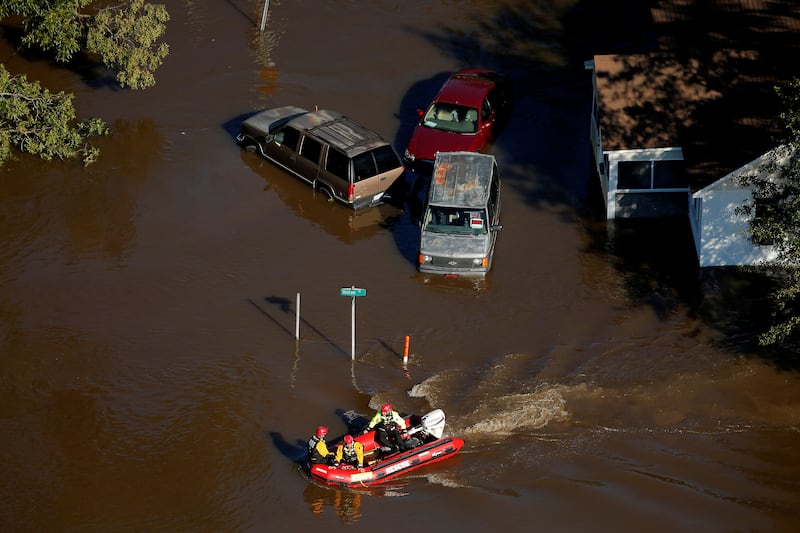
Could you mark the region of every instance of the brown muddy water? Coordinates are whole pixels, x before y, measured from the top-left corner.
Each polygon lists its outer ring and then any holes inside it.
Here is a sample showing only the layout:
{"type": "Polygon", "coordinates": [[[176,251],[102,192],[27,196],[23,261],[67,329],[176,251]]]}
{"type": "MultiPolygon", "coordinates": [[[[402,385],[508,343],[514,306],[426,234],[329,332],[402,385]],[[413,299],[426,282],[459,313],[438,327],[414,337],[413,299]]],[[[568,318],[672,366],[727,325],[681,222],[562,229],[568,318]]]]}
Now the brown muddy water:
{"type": "MultiPolygon", "coordinates": [[[[600,193],[588,173],[589,73],[582,68],[595,42],[612,49],[614,39],[644,46],[651,37],[595,25],[613,19],[585,2],[432,2],[272,1],[266,31],[259,33],[262,1],[197,1],[168,1],[170,55],[157,75],[158,85],[144,92],[119,91],[98,69],[57,65],[15,50],[14,33],[6,31],[0,50],[8,70],[40,79],[51,91],[72,91],[80,115],[103,117],[114,129],[96,165],[19,158],[0,171],[0,531],[270,531],[351,526],[362,529],[620,531],[793,531],[800,527],[800,380],[795,369],[750,352],[751,321],[763,295],[748,277],[726,272],[698,272],[684,222],[608,228],[598,215],[600,193]],[[509,125],[493,148],[503,177],[503,225],[493,270],[483,283],[425,280],[414,269],[417,230],[414,199],[357,215],[321,200],[305,185],[234,145],[240,117],[267,106],[322,106],[346,113],[384,135],[401,153],[416,114],[450,71],[470,65],[502,68],[514,78],[517,100],[509,125]],[[336,436],[387,400],[406,413],[441,408],[449,415],[447,431],[467,441],[459,456],[377,489],[352,492],[310,483],[298,465],[313,429],[325,423],[336,436]],[[351,362],[350,298],[339,297],[339,288],[353,285],[368,289],[357,302],[356,354],[351,362]],[[301,296],[300,341],[294,340],[296,294],[301,296]],[[402,365],[403,341],[410,336],[409,365],[402,365]],[[643,228],[661,232],[657,244],[642,236],[643,228]]],[[[625,20],[641,16],[646,28],[647,8],[636,8],[625,20]]]]}

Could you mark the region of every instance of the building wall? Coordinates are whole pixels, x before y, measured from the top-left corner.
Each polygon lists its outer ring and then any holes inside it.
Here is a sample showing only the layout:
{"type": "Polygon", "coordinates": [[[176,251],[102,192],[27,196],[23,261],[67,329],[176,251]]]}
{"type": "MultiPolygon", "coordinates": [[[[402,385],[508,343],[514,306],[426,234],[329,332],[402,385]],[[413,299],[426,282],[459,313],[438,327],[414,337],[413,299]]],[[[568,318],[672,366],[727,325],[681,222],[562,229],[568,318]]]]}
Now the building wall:
{"type": "Polygon", "coordinates": [[[624,218],[659,217],[687,216],[686,202],[690,194],[689,188],[685,184],[685,180],[676,186],[672,183],[659,183],[658,165],[683,161],[682,149],[675,147],[664,148],[608,151],[604,153],[604,169],[607,165],[607,176],[599,175],[605,196],[607,219],[624,218]],[[623,164],[636,164],[647,168],[638,183],[632,185],[630,178],[625,178],[620,171],[623,164]]]}
{"type": "Polygon", "coordinates": [[[701,221],[698,259],[701,267],[740,265],[753,265],[774,260],[775,254],[771,246],[756,246],[750,241],[748,231],[750,218],[736,213],[736,209],[749,201],[751,195],[748,189],[731,187],[707,192],[702,198],[701,207],[701,221]]]}
{"type": "MultiPolygon", "coordinates": [[[[777,255],[773,247],[754,244],[749,237],[749,227],[753,215],[737,214],[736,209],[752,202],[752,193],[750,188],[740,184],[739,177],[747,175],[760,177],[764,179],[774,179],[773,174],[765,174],[764,165],[771,156],[773,152],[769,152],[731,173],[693,195],[689,206],[691,224],[700,267],[719,266],[755,265],[774,261],[777,255]]],[[[777,163],[783,165],[792,154],[781,152],[783,156],[777,163]]]]}

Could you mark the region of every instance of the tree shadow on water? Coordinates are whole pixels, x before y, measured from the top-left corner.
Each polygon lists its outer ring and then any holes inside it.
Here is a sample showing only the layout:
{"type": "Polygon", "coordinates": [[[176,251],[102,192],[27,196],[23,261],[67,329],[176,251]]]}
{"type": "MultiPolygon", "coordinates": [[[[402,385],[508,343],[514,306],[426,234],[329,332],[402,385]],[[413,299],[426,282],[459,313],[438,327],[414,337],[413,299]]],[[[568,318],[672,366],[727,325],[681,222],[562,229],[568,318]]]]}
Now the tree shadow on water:
{"type": "Polygon", "coordinates": [[[768,329],[772,322],[771,318],[777,311],[773,300],[768,296],[776,289],[779,282],[771,271],[749,267],[717,267],[701,269],[699,280],[704,297],[695,312],[707,324],[712,325],[724,334],[718,344],[721,348],[740,357],[758,357],[770,363],[780,370],[800,372],[800,346],[796,337],[778,345],[763,346],[759,342],[759,335],[768,329]]]}
{"type": "Polygon", "coordinates": [[[659,319],[668,320],[674,313],[679,312],[699,321],[720,334],[714,345],[735,357],[758,357],[781,370],[800,371],[800,353],[793,344],[766,347],[759,344],[759,335],[769,327],[771,317],[775,310],[773,301],[768,296],[776,286],[775,278],[769,272],[750,267],[722,267],[700,268],[696,259],[688,219],[681,217],[673,219],[584,220],[584,229],[589,238],[589,243],[585,251],[608,257],[619,276],[627,299],[635,306],[646,306],[653,310],[659,319]]]}

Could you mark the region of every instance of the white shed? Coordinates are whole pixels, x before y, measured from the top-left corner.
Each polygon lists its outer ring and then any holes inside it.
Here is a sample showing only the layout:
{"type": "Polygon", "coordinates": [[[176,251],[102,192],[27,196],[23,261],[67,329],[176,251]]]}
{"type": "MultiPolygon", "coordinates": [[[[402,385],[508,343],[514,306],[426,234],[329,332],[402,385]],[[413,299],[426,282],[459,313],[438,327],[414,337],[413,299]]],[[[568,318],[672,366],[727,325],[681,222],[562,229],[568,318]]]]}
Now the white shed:
{"type": "Polygon", "coordinates": [[[772,262],[776,259],[776,252],[773,246],[753,244],[749,236],[749,225],[754,215],[737,214],[737,208],[752,202],[752,190],[739,179],[746,176],[757,176],[763,179],[774,180],[774,175],[763,173],[764,163],[773,156],[773,152],[769,152],[693,194],[690,200],[689,215],[698,259],[701,267],[740,265],[753,265],[772,262]]]}

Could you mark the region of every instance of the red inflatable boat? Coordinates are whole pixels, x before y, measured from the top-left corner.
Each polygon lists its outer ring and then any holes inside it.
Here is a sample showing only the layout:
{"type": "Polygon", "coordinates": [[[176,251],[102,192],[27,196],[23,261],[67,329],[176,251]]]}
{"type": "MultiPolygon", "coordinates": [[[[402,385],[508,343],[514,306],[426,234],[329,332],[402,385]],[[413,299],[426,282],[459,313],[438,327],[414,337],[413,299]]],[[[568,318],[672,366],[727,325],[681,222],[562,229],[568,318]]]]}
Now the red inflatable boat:
{"type": "MultiPolygon", "coordinates": [[[[407,433],[406,446],[411,449],[383,456],[380,450],[380,444],[375,440],[375,430],[355,437],[364,447],[365,467],[360,469],[347,465],[332,466],[321,464],[310,465],[310,473],[313,478],[330,485],[347,486],[365,486],[379,484],[416,469],[451,457],[463,447],[464,441],[458,438],[443,436],[445,421],[444,412],[438,409],[421,416],[414,415],[406,417],[407,433]]],[[[335,442],[329,448],[334,451],[341,442],[335,442]]]]}

